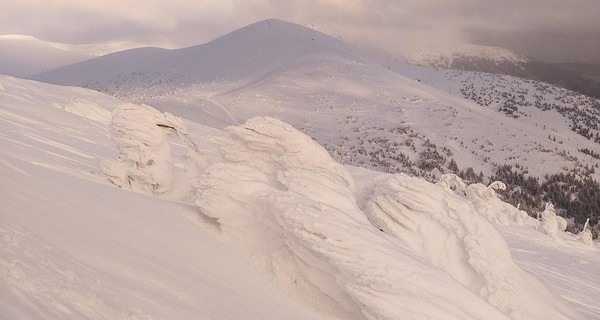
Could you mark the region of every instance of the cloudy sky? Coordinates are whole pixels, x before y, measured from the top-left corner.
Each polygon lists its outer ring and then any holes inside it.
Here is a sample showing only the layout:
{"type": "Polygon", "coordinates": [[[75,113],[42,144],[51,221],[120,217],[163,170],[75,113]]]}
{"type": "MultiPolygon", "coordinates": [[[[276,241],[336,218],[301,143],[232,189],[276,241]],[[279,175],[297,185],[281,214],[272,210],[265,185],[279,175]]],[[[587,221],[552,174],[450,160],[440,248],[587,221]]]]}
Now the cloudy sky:
{"type": "Polygon", "coordinates": [[[600,62],[600,0],[347,0],[123,0],[0,0],[0,35],[27,35],[46,41],[69,44],[105,44],[115,48],[149,45],[174,48],[201,44],[233,30],[259,20],[274,18],[311,26],[316,29],[358,45],[391,50],[395,46],[438,43],[469,43],[500,46],[543,59],[554,61],[600,62]]]}

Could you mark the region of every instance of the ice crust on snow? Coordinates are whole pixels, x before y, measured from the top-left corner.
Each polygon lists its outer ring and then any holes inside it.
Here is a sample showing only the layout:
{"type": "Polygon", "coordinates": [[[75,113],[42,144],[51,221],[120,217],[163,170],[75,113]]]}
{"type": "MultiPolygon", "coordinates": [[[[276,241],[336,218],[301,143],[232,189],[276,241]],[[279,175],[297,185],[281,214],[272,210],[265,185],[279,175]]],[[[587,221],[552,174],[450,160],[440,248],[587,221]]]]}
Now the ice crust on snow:
{"type": "Polygon", "coordinates": [[[203,213],[218,220],[221,230],[221,239],[239,249],[258,269],[267,274],[274,282],[319,310],[344,318],[393,319],[401,318],[422,319],[436,318],[453,319],[528,319],[552,315],[557,319],[577,319],[578,315],[537,280],[516,266],[502,237],[492,225],[471,206],[450,190],[404,175],[390,176],[375,184],[362,211],[355,200],[356,188],[352,178],[344,168],[332,160],[326,151],[308,137],[282,122],[271,118],[254,118],[240,126],[227,128],[231,136],[219,140],[224,161],[213,164],[195,183],[197,204],[203,213]],[[437,285],[425,288],[421,285],[425,278],[437,285]],[[422,299],[437,302],[428,306],[423,305],[422,299]],[[430,263],[414,258],[413,251],[430,263]]]}

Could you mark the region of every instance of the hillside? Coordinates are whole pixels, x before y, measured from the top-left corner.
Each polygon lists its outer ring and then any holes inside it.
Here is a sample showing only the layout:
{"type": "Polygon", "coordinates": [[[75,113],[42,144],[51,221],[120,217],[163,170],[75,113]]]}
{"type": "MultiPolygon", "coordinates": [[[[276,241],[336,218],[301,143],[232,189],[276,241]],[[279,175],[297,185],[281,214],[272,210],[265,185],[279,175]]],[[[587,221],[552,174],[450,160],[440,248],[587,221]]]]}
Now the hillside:
{"type": "Polygon", "coordinates": [[[600,74],[598,65],[580,64],[550,63],[526,57],[517,53],[502,48],[468,44],[461,45],[435,46],[407,48],[397,54],[396,58],[413,65],[437,68],[443,68],[508,75],[535,81],[541,81],[585,95],[600,99],[600,74]]]}
{"type": "Polygon", "coordinates": [[[533,215],[543,210],[546,201],[555,202],[565,215],[575,218],[579,229],[588,217],[596,224],[600,207],[600,197],[584,197],[593,203],[570,203],[560,200],[566,196],[578,201],[578,194],[597,193],[600,173],[595,170],[599,163],[600,147],[592,141],[596,136],[596,100],[542,83],[530,83],[516,78],[490,77],[478,78],[480,73],[464,72],[459,78],[444,70],[414,67],[370,56],[339,40],[307,28],[277,20],[267,20],[240,29],[204,45],[176,50],[146,48],[113,54],[43,74],[35,79],[63,84],[85,86],[130,101],[150,104],[158,109],[216,128],[241,123],[251,117],[269,115],[292,124],[318,141],[340,162],[387,172],[404,172],[436,181],[443,173],[453,172],[470,181],[489,181],[509,165],[516,174],[529,175],[511,182],[511,187],[523,189],[529,176],[539,184],[554,175],[572,174],[575,180],[590,182],[568,185],[568,192],[538,193],[507,197],[516,205],[522,202],[533,215]],[[482,90],[504,92],[496,88],[506,87],[515,83],[510,92],[528,92],[528,102],[518,109],[528,117],[517,117],[513,110],[518,102],[505,103],[514,93],[505,92],[502,99],[486,94],[469,94],[472,85],[482,90]],[[575,106],[572,101],[580,101],[583,105],[575,106]],[[574,205],[584,209],[570,210],[574,205]],[[475,79],[470,82],[461,78],[475,79]],[[560,92],[554,97],[551,92],[560,92]]]}
{"type": "Polygon", "coordinates": [[[350,51],[344,43],[338,40],[298,25],[278,20],[267,20],[239,29],[208,43],[194,47],[172,50],[153,48],[141,48],[119,52],[37,75],[33,79],[44,82],[66,85],[75,85],[91,88],[121,97],[152,97],[170,95],[180,90],[194,86],[218,85],[224,83],[242,84],[266,77],[302,56],[316,54],[327,54],[350,51]]]}
{"type": "Polygon", "coordinates": [[[501,48],[469,44],[456,44],[458,45],[436,46],[424,46],[406,47],[397,54],[400,59],[408,64],[428,67],[465,70],[470,71],[519,75],[525,71],[523,66],[531,60],[524,56],[506,49],[501,48]]]}
{"type": "Polygon", "coordinates": [[[494,190],[502,189],[501,183],[464,185],[456,176],[448,175],[437,184],[404,175],[394,175],[341,165],[307,135],[274,118],[258,117],[220,131],[146,106],[127,103],[87,89],[58,86],[0,76],[0,140],[3,146],[0,160],[3,200],[0,204],[0,318],[93,319],[103,318],[168,319],[212,318],[225,319],[434,319],[591,319],[600,316],[596,301],[600,297],[597,244],[561,231],[562,221],[548,208],[541,223],[498,199],[494,190]]]}

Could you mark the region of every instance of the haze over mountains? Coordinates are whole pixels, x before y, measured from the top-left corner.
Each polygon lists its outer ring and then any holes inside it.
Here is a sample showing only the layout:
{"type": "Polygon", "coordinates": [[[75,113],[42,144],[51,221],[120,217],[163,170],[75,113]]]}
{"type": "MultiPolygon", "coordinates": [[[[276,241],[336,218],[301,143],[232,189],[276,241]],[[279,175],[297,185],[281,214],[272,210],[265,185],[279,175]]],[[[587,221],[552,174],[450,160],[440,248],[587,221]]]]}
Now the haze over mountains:
{"type": "Polygon", "coordinates": [[[13,35],[0,35],[0,45],[3,49],[0,53],[0,74],[21,77],[28,77],[63,66],[86,60],[117,51],[140,46],[135,44],[126,42],[114,42],[94,44],[69,44],[46,41],[41,40],[31,36],[11,34],[13,35]]]}
{"type": "Polygon", "coordinates": [[[0,74],[22,77],[27,77],[32,76],[41,72],[51,70],[66,65],[96,57],[89,54],[62,49],[29,36],[22,36],[14,35],[12,36],[0,36],[0,44],[2,47],[0,54],[0,74]]]}
{"type": "MultiPolygon", "coordinates": [[[[2,191],[7,197],[0,215],[0,267],[5,268],[0,283],[0,317],[179,319],[199,317],[226,319],[300,318],[305,319],[592,319],[600,317],[599,297],[598,244],[591,236],[598,231],[600,160],[600,100],[538,81],[503,75],[409,65],[372,55],[318,31],[278,20],[265,20],[242,28],[201,46],[173,50],[154,48],[132,49],[77,63],[35,76],[33,81],[0,76],[2,165],[2,191]]],[[[519,64],[526,59],[501,50],[492,50],[484,59],[519,64]]]]}

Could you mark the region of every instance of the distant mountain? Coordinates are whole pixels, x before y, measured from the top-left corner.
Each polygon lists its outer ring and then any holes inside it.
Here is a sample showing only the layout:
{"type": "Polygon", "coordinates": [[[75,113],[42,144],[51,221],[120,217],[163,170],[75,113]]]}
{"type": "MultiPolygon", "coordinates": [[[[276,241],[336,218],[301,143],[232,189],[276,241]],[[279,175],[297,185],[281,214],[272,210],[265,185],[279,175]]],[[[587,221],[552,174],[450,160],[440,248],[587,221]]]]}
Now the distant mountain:
{"type": "Polygon", "coordinates": [[[433,67],[438,68],[445,68],[458,69],[494,73],[504,73],[511,72],[515,73],[523,71],[523,65],[530,61],[530,59],[522,55],[503,48],[466,44],[458,44],[460,45],[407,47],[400,53],[401,58],[408,63],[416,65],[433,67]]]}
{"type": "MultiPolygon", "coordinates": [[[[560,202],[558,207],[582,226],[588,216],[596,224],[600,211],[600,199],[577,196],[586,192],[600,195],[598,183],[578,184],[574,181],[600,181],[600,172],[594,171],[600,164],[599,100],[541,82],[499,75],[410,66],[371,56],[335,38],[301,26],[277,20],[265,20],[235,31],[204,45],[174,50],[144,48],[115,53],[38,75],[34,79],[59,84],[85,86],[129,101],[145,103],[202,124],[218,128],[241,123],[251,117],[269,115],[292,124],[322,144],[339,162],[390,172],[404,172],[436,181],[443,173],[454,172],[470,181],[487,181],[500,176],[510,180],[508,199],[532,213],[543,210],[545,201],[560,202]],[[556,176],[566,189],[559,192],[552,185],[542,185],[556,176]],[[533,191],[516,194],[527,186],[533,191]],[[561,175],[569,175],[569,183],[561,175]]],[[[500,50],[476,50],[479,57],[497,65],[512,64],[517,68],[524,63],[522,57],[500,50]]]]}
{"type": "Polygon", "coordinates": [[[549,83],[593,97],[600,98],[600,66],[585,64],[563,64],[549,63],[530,58],[503,48],[467,44],[438,47],[434,46],[420,47],[408,47],[399,53],[400,59],[414,65],[453,69],[510,75],[526,79],[543,81],[549,83]]]}
{"type": "Polygon", "coordinates": [[[3,47],[0,51],[0,74],[22,77],[26,77],[67,65],[95,57],[94,55],[79,51],[74,51],[65,47],[61,47],[57,44],[40,40],[30,36],[14,35],[0,35],[0,47],[3,47]]]}
{"type": "Polygon", "coordinates": [[[273,19],[253,24],[230,33],[206,44],[187,48],[172,50],[153,48],[142,48],[119,52],[36,75],[33,79],[49,83],[82,86],[110,92],[118,96],[131,94],[130,90],[135,90],[139,88],[160,92],[166,87],[183,86],[200,83],[240,81],[247,79],[255,79],[265,76],[302,56],[319,53],[349,52],[348,45],[339,40],[295,24],[273,19]]]}

